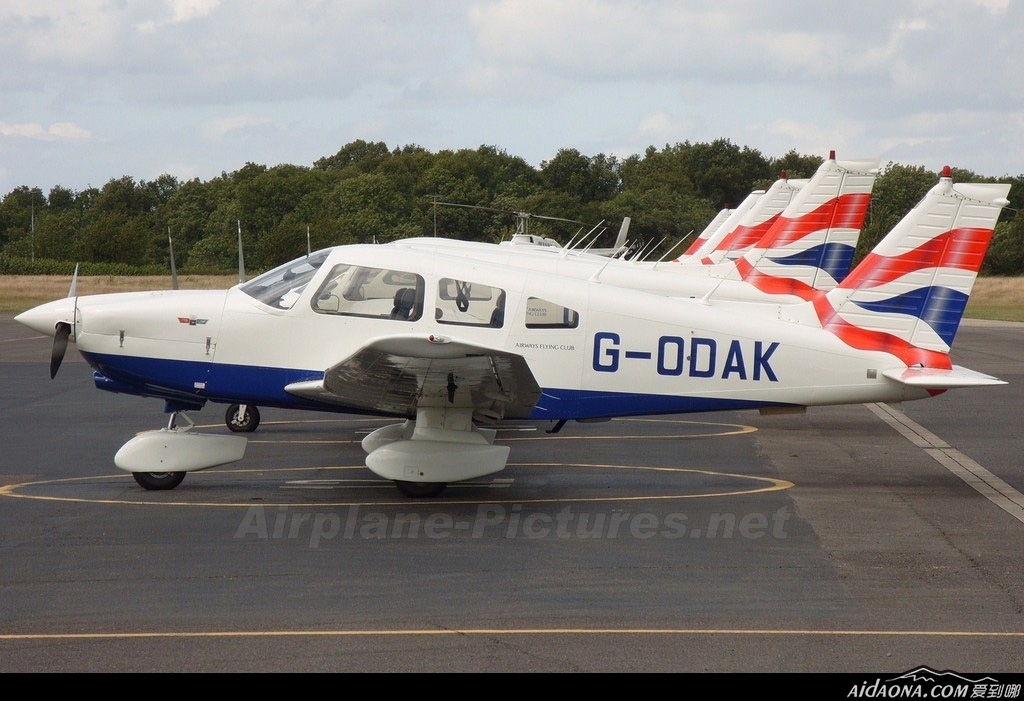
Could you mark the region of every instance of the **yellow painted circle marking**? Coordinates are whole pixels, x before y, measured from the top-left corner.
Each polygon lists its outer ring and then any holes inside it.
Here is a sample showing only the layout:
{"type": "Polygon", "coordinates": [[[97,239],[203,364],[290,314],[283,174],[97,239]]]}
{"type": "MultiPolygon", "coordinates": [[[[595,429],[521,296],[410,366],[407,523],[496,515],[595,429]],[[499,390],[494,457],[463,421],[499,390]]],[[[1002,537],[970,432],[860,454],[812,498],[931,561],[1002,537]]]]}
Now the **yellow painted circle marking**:
{"type": "MultiPolygon", "coordinates": [[[[248,499],[243,502],[198,502],[145,499],[133,500],[78,497],[24,493],[28,488],[112,480],[131,479],[129,474],[69,478],[17,483],[0,487],[0,496],[51,501],[144,506],[174,506],[246,508],[256,505],[267,507],[284,507],[399,506],[407,508],[411,505],[426,506],[481,504],[550,504],[555,503],[658,502],[755,494],[790,489],[794,483],[774,478],[670,466],[564,463],[545,462],[541,463],[510,463],[508,467],[644,471],[685,475],[700,475],[752,482],[749,487],[652,495],[648,494],[568,497],[546,497],[531,499],[443,499],[413,500],[409,499],[376,501],[356,500],[298,503],[248,499]]],[[[652,440],[721,437],[751,433],[757,428],[736,424],[641,418],[615,420],[645,423],[685,424],[695,426],[714,426],[721,430],[695,434],[637,435],[603,435],[563,436],[557,433],[534,437],[510,437],[508,441],[581,439],[592,440],[612,439],[619,440],[639,439],[652,440]]],[[[191,479],[211,471],[217,474],[242,474],[366,471],[362,464],[349,466],[326,466],[234,469],[218,467],[188,475],[191,479]]],[[[359,440],[296,440],[250,439],[250,443],[325,444],[359,443],[359,440]]],[[[267,425],[279,424],[361,422],[380,423],[380,418],[362,420],[338,419],[267,422],[267,425]]],[[[391,487],[390,480],[359,480],[385,489],[391,487]]],[[[478,480],[459,484],[470,486],[486,486],[478,480]]],[[[514,425],[506,430],[516,430],[514,425]]]]}

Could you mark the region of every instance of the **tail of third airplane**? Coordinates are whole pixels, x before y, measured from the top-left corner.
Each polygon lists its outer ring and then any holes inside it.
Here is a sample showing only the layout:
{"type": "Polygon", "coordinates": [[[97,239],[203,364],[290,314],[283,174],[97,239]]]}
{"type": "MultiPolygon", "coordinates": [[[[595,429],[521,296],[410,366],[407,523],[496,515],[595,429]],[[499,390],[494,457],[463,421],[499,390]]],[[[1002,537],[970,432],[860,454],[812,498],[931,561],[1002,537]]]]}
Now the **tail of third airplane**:
{"type": "Polygon", "coordinates": [[[812,300],[821,325],[851,347],[887,352],[900,358],[908,367],[884,371],[884,375],[902,383],[938,390],[962,386],[1002,384],[1000,380],[952,365],[949,353],[1002,208],[1008,204],[1009,184],[989,183],[953,184],[948,165],[937,183],[838,287],[812,300]]]}

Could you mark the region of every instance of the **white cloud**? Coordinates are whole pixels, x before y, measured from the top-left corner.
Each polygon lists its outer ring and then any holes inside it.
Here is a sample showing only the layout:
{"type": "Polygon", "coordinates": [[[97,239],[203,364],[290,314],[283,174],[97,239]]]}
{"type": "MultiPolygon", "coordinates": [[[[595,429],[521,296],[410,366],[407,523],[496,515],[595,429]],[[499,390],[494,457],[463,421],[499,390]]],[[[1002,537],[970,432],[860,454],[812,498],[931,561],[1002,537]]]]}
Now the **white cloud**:
{"type": "Polygon", "coordinates": [[[694,125],[691,120],[677,118],[664,111],[658,111],[643,116],[639,123],[635,132],[638,138],[654,144],[662,145],[666,143],[673,143],[679,140],[677,135],[691,131],[694,125]]]}
{"type": "Polygon", "coordinates": [[[239,115],[230,117],[221,117],[208,120],[202,126],[202,134],[209,140],[220,140],[230,133],[258,126],[265,126],[271,124],[272,120],[266,117],[258,117],[250,115],[239,115]]]}
{"type": "Polygon", "coordinates": [[[89,131],[69,122],[61,122],[52,124],[47,128],[37,123],[28,123],[12,124],[0,122],[0,136],[41,140],[48,141],[79,141],[93,138],[89,131]]]}
{"type": "Polygon", "coordinates": [[[168,0],[168,4],[172,7],[173,22],[186,22],[193,19],[207,16],[211,12],[220,4],[220,0],[168,0]]]}

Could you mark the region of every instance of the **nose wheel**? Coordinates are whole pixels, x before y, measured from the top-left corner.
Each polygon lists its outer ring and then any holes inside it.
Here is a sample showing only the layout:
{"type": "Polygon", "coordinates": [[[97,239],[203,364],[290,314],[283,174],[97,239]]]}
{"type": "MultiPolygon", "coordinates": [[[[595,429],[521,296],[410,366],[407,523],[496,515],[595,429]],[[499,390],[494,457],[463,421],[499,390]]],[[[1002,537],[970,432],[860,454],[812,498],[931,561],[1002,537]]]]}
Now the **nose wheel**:
{"type": "Polygon", "coordinates": [[[227,410],[225,416],[225,422],[228,428],[234,432],[254,432],[260,423],[260,415],[256,406],[244,404],[231,404],[227,410]]]}

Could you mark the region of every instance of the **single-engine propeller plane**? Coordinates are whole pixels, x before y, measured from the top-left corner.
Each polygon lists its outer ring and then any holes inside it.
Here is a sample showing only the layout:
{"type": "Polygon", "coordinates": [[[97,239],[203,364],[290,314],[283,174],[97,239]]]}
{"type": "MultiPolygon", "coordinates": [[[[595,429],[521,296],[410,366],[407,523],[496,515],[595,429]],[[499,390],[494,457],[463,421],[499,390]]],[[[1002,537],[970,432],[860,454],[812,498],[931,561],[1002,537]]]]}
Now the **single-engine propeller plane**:
{"type": "Polygon", "coordinates": [[[67,297],[18,314],[17,321],[54,338],[50,377],[55,375],[70,340],[90,365],[97,388],[164,400],[167,427],[138,434],[117,451],[113,462],[148,490],[178,487],[186,474],[242,459],[246,436],[195,432],[189,414],[210,402],[387,416],[399,420],[364,437],[367,467],[411,497],[436,496],[449,483],[475,479],[504,469],[511,449],[494,441],[501,420],[587,421],[627,416],[915,400],[956,388],[1003,384],[1001,380],[951,364],[950,347],[1010,186],[999,184],[954,184],[946,174],[909,216],[842,283],[807,300],[783,305],[678,298],[435,250],[397,244],[339,246],[310,253],[224,291],[171,290],[67,297]]]}

